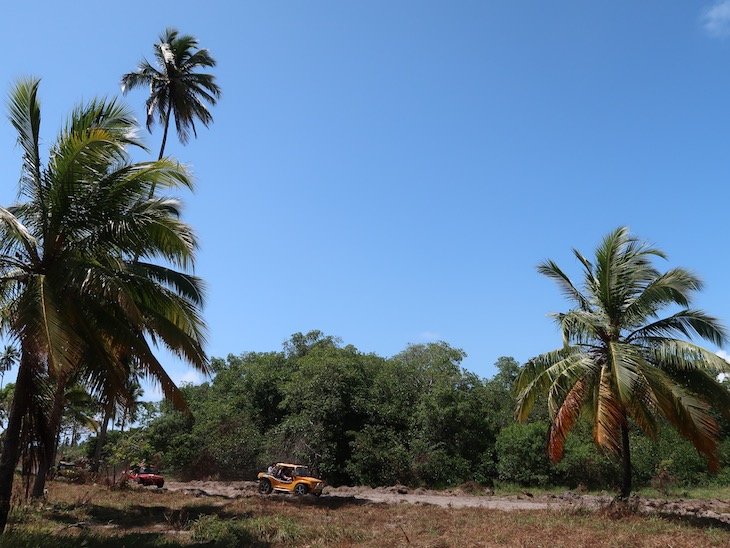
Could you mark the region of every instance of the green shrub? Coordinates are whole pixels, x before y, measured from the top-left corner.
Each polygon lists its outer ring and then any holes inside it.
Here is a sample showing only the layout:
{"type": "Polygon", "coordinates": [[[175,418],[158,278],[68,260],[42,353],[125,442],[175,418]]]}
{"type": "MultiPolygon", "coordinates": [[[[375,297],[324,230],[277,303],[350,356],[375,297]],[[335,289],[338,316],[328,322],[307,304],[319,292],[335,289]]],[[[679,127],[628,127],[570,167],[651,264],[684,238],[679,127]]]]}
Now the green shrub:
{"type": "Polygon", "coordinates": [[[597,447],[590,432],[590,425],[584,424],[579,425],[568,437],[565,444],[564,458],[553,466],[554,482],[574,488],[580,485],[593,489],[613,487],[620,477],[620,471],[614,458],[613,460],[597,447]]]}
{"type": "Polygon", "coordinates": [[[473,480],[472,467],[467,460],[457,455],[451,455],[441,448],[428,451],[419,451],[414,459],[413,470],[417,482],[430,487],[442,487],[459,485],[468,480],[473,480]]]}
{"type": "Polygon", "coordinates": [[[551,472],[546,450],[546,433],[548,428],[547,424],[539,422],[524,424],[512,424],[501,430],[496,440],[497,462],[497,472],[500,480],[525,485],[546,485],[550,479],[551,472]]]}
{"type": "MultiPolygon", "coordinates": [[[[632,471],[632,481],[636,487],[649,485],[659,472],[663,469],[671,473],[667,468],[670,457],[662,453],[661,448],[658,442],[638,432],[631,432],[630,439],[632,471]]],[[[617,466],[617,474],[621,473],[617,466]]]]}
{"type": "Polygon", "coordinates": [[[347,463],[346,470],[356,483],[370,486],[391,485],[398,483],[411,483],[412,478],[409,453],[392,430],[368,425],[361,431],[354,434],[354,439],[351,443],[352,455],[347,463]]]}

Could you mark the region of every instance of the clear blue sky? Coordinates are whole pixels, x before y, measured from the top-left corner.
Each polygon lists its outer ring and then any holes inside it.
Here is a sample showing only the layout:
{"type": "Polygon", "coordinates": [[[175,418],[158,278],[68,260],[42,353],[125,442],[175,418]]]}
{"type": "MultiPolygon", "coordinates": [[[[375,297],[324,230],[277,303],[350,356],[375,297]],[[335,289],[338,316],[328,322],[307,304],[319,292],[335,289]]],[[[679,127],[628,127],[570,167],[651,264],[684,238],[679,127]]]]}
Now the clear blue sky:
{"type": "MultiPolygon", "coordinates": [[[[669,252],[668,266],[687,266],[701,275],[708,285],[696,303],[730,324],[726,219],[730,194],[730,2],[439,1],[148,2],[15,2],[5,6],[0,25],[4,51],[0,83],[6,90],[20,75],[42,76],[43,138],[50,143],[71,107],[82,99],[119,93],[119,77],[152,51],[152,44],[167,25],[197,36],[219,62],[215,71],[224,96],[213,112],[215,124],[184,148],[172,137],[167,151],[192,167],[197,181],[197,193],[184,195],[187,220],[197,228],[202,244],[196,271],[208,282],[209,355],[278,349],[292,332],[319,329],[367,352],[393,356],[408,344],[442,339],[467,351],[466,368],[491,377],[495,359],[508,354],[522,360],[560,345],[560,336],[546,314],[567,308],[555,286],[535,273],[535,264],[549,256],[577,275],[569,249],[574,246],[589,254],[604,234],[622,224],[669,252]]],[[[21,156],[9,124],[0,124],[1,204],[14,200],[21,156]]],[[[143,120],[145,91],[136,91],[125,98],[143,120]]],[[[163,357],[177,380],[195,380],[183,365],[163,357]]],[[[152,150],[159,148],[161,130],[146,137],[152,150]]]]}

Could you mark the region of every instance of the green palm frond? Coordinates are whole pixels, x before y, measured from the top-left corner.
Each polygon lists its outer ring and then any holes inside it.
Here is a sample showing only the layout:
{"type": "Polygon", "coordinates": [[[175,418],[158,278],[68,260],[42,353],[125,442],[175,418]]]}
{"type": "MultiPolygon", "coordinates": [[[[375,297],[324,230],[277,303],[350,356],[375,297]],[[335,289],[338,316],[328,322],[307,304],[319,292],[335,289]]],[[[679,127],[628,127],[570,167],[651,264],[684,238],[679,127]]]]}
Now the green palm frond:
{"type": "Polygon", "coordinates": [[[642,371],[647,365],[641,353],[641,349],[628,344],[624,344],[616,342],[611,342],[608,346],[610,369],[612,377],[612,386],[620,403],[624,407],[629,406],[635,396],[638,386],[642,381],[642,371]]]}
{"type": "MultiPolygon", "coordinates": [[[[9,251],[20,247],[28,259],[37,266],[40,262],[40,258],[38,254],[38,241],[28,230],[12,212],[7,209],[0,207],[0,245],[3,250],[9,251]]],[[[15,262],[14,258],[8,256],[6,261],[3,261],[3,265],[9,265],[14,268],[24,265],[15,262]]]]}
{"type": "Polygon", "coordinates": [[[631,325],[636,322],[640,325],[663,308],[670,305],[676,305],[687,308],[691,299],[691,293],[702,289],[702,282],[693,274],[685,269],[675,268],[660,275],[651,281],[629,305],[624,314],[627,324],[631,325]]]}
{"type": "Polygon", "coordinates": [[[711,414],[709,405],[675,382],[670,376],[655,368],[649,368],[646,377],[655,396],[658,407],[665,418],[708,459],[708,463],[711,470],[716,470],[719,464],[717,453],[717,440],[719,433],[719,426],[711,414]]]}
{"type": "Polygon", "coordinates": [[[607,337],[609,328],[608,319],[599,311],[590,311],[575,309],[564,313],[560,313],[552,315],[560,327],[563,338],[565,344],[571,345],[589,345],[597,340],[607,337]]]}
{"type": "Polygon", "coordinates": [[[658,410],[656,399],[644,374],[645,369],[641,368],[641,377],[635,388],[634,397],[625,408],[627,416],[632,419],[642,432],[654,440],[659,433],[658,410]]]}
{"type": "Polygon", "coordinates": [[[565,371],[583,362],[583,355],[577,348],[567,347],[538,356],[528,361],[523,368],[515,383],[515,389],[517,396],[516,418],[520,421],[526,420],[538,397],[546,393],[555,380],[565,371]]]}
{"type": "Polygon", "coordinates": [[[137,273],[152,281],[164,284],[165,287],[171,288],[177,293],[195,305],[202,305],[205,293],[203,281],[199,278],[161,266],[149,263],[138,262],[129,265],[129,269],[132,274],[137,273]]]}
{"type": "Polygon", "coordinates": [[[719,346],[723,345],[728,341],[727,331],[717,319],[699,310],[684,309],[668,317],[657,320],[635,330],[625,338],[630,341],[634,340],[649,339],[650,342],[660,340],[661,338],[681,336],[689,338],[698,336],[719,346]]]}
{"type": "Polygon", "coordinates": [[[730,390],[717,380],[717,376],[702,370],[672,369],[663,371],[676,383],[695,394],[701,395],[702,400],[709,404],[712,408],[720,412],[726,419],[730,420],[730,390]]]}
{"type": "Polygon", "coordinates": [[[39,149],[39,137],[41,118],[40,106],[37,96],[40,81],[36,79],[20,80],[11,91],[9,101],[9,118],[18,135],[18,143],[23,150],[23,171],[29,178],[25,180],[30,184],[21,184],[21,191],[31,197],[38,198],[41,184],[41,165],[39,149]]]}
{"type": "Polygon", "coordinates": [[[80,343],[75,331],[61,312],[58,298],[52,290],[53,281],[42,275],[37,275],[29,279],[26,285],[26,290],[19,294],[16,300],[8,305],[12,306],[11,317],[11,329],[16,336],[36,348],[47,358],[49,370],[56,372],[72,370],[78,361],[80,343]]]}
{"type": "Polygon", "coordinates": [[[717,375],[721,373],[730,373],[730,364],[718,355],[690,342],[673,339],[651,339],[652,345],[645,350],[646,356],[659,368],[672,368],[682,370],[703,370],[717,375]]]}

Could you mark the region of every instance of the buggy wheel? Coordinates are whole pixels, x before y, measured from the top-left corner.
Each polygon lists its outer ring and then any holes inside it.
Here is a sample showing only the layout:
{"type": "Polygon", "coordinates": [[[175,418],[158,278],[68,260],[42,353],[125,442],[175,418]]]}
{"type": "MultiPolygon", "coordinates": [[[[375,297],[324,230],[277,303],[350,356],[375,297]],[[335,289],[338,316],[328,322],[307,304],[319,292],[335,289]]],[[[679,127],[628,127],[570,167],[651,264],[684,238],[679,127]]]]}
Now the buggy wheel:
{"type": "Polygon", "coordinates": [[[300,483],[295,486],[294,491],[295,495],[300,496],[306,495],[308,492],[308,488],[306,484],[300,483]]]}
{"type": "Polygon", "coordinates": [[[264,478],[263,478],[259,481],[258,490],[260,494],[269,495],[272,491],[272,487],[271,483],[268,479],[264,478]]]}

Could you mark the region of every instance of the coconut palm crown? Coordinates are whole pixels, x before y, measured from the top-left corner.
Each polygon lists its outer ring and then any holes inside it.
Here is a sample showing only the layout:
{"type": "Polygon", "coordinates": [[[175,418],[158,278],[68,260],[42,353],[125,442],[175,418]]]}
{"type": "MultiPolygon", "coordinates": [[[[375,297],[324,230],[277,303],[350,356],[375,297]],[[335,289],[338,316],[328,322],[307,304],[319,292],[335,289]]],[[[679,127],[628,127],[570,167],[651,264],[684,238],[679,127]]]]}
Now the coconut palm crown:
{"type": "Polygon", "coordinates": [[[567,312],[552,315],[564,335],[562,348],[531,358],[524,367],[516,383],[517,399],[516,418],[526,420],[537,398],[546,394],[551,421],[548,444],[549,457],[555,462],[563,456],[565,439],[581,414],[593,424],[594,441],[601,447],[623,458],[622,498],[631,492],[631,468],[629,438],[630,421],[652,438],[657,435],[661,416],[672,425],[706,457],[711,471],[718,467],[717,446],[719,427],[711,412],[711,406],[730,417],[730,393],[717,381],[719,373],[728,372],[728,363],[714,353],[691,342],[696,337],[720,347],[727,341],[727,333],[718,320],[702,311],[690,307],[692,295],[703,287],[700,279],[686,269],[676,268],[661,273],[652,263],[656,258],[666,258],[663,252],[631,236],[627,228],[619,228],[605,237],[597,249],[593,263],[574,249],[583,271],[583,283],[579,287],[550,259],[538,265],[538,271],[554,280],[574,307],[567,312]]]}
{"type": "Polygon", "coordinates": [[[136,87],[149,87],[150,93],[146,103],[146,127],[150,132],[156,118],[164,127],[163,138],[158,158],[163,158],[171,115],[175,118],[176,130],[181,143],[186,144],[189,139],[191,130],[193,135],[197,136],[195,120],[199,120],[206,128],[212,121],[212,116],[204,103],[214,106],[221,93],[213,75],[201,72],[197,70],[215,67],[216,62],[206,49],[198,49],[198,40],[191,35],[180,35],[176,29],[168,28],[159,38],[159,42],[153,45],[156,66],[144,59],[139,64],[137,70],[123,75],[121,85],[123,94],[136,87]]]}
{"type": "Polygon", "coordinates": [[[47,380],[55,383],[61,396],[64,383],[81,374],[84,385],[94,393],[122,393],[131,362],[144,376],[158,383],[166,397],[181,408],[185,400],[152,350],[160,344],[202,372],[209,371],[204,349],[205,325],[200,312],[203,302],[203,281],[186,271],[193,267],[197,241],[193,229],[181,220],[181,206],[177,199],[156,195],[153,190],[191,187],[192,183],[184,168],[172,160],[132,163],[128,149],[143,146],[136,136],[136,124],[130,112],[114,100],[93,100],[76,108],[50,148],[47,162],[41,162],[40,129],[41,113],[37,79],[19,82],[10,93],[9,120],[17,132],[22,161],[18,203],[0,210],[0,331],[20,347],[20,362],[0,460],[0,533],[6,525],[14,474],[23,435],[50,447],[48,425],[56,425],[62,405],[57,405],[56,419],[48,420],[42,403],[50,399],[41,392],[47,380]]]}

